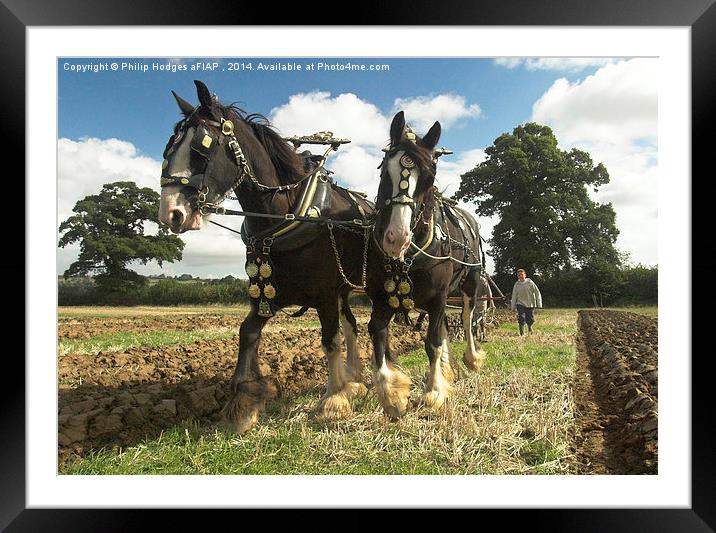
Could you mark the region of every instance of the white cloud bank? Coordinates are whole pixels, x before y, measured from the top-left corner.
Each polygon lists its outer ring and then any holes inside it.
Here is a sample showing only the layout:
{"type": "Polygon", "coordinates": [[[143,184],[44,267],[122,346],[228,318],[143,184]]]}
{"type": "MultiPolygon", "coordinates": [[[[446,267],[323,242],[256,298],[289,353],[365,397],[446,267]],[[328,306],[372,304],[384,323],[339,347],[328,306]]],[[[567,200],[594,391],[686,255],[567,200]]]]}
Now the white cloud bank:
{"type": "Polygon", "coordinates": [[[332,98],[329,92],[316,91],[308,93],[302,93],[290,96],[287,103],[272,109],[269,116],[271,121],[283,136],[304,135],[320,131],[329,130],[337,137],[348,138],[355,144],[364,146],[381,147],[387,143],[389,136],[389,119],[382,115],[376,106],[359,98],[351,93],[344,93],[332,98]]]}
{"type": "Polygon", "coordinates": [[[555,70],[571,72],[577,72],[589,67],[602,66],[617,61],[615,58],[591,58],[557,57],[553,58],[545,57],[535,58],[513,57],[504,57],[494,59],[494,64],[510,69],[514,69],[520,67],[524,67],[527,71],[548,70],[555,70]]]}
{"type": "MultiPolygon", "coordinates": [[[[308,134],[324,130],[332,131],[336,137],[348,137],[352,144],[345,145],[329,158],[327,165],[341,184],[368,194],[369,198],[375,198],[380,172],[377,168],[383,157],[381,150],[389,141],[389,129],[393,114],[401,110],[405,111],[406,120],[418,134],[425,134],[437,119],[445,131],[462,119],[479,117],[481,113],[479,105],[467,103],[464,96],[453,94],[444,94],[398,98],[394,102],[392,112],[387,116],[382,114],[377,106],[351,93],[344,93],[333,97],[329,92],[316,91],[291,95],[287,103],[272,109],[269,115],[271,122],[283,136],[308,134]]],[[[447,176],[446,183],[454,182],[454,176],[447,176]]]]}
{"type": "Polygon", "coordinates": [[[653,265],[658,263],[657,207],[658,203],[657,129],[658,115],[658,61],[654,59],[632,59],[608,64],[583,80],[573,83],[563,78],[557,79],[534,105],[531,120],[551,127],[563,148],[577,148],[589,152],[595,163],[603,162],[610,174],[610,183],[593,195],[597,201],[612,203],[617,215],[617,224],[620,234],[617,244],[621,249],[630,253],[633,262],[653,265]]]}

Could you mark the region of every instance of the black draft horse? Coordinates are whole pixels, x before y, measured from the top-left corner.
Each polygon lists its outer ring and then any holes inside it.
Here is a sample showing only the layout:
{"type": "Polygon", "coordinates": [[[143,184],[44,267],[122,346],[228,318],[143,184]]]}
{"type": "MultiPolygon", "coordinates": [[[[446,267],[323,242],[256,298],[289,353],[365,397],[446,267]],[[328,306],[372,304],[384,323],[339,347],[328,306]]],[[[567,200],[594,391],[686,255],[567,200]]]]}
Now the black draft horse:
{"type": "MultiPolygon", "coordinates": [[[[262,376],[259,370],[258,349],[262,329],[273,314],[285,306],[296,305],[315,308],[320,318],[323,350],[328,361],[328,384],[318,408],[318,416],[329,419],[345,417],[351,412],[351,398],[366,392],[356,341],[357,331],[356,321],[347,303],[351,285],[362,284],[368,237],[361,232],[311,223],[252,217],[246,219],[242,227],[242,237],[247,244],[247,274],[255,280],[249,288],[251,310],[241,325],[238,360],[231,383],[232,397],[224,408],[224,414],[237,432],[242,433],[254,427],[266,400],[277,395],[277,383],[269,376],[262,376]],[[341,329],[346,343],[347,361],[342,358],[340,333],[341,329]]],[[[200,105],[195,107],[173,93],[183,117],[176,125],[164,152],[160,220],[177,233],[204,228],[209,212],[221,212],[219,205],[227,193],[233,192],[246,212],[279,215],[301,214],[338,220],[357,220],[372,212],[372,207],[364,200],[335,185],[320,165],[299,154],[258,114],[249,115],[233,105],[222,105],[201,81],[195,81],[200,105]]]]}
{"type": "Polygon", "coordinates": [[[472,216],[441,197],[434,183],[438,156],[434,151],[441,133],[441,126],[437,121],[423,138],[417,137],[406,125],[403,111],[395,115],[390,128],[390,145],[381,165],[382,170],[376,202],[377,211],[373,233],[373,245],[369,270],[368,293],[374,303],[369,328],[374,350],[374,383],[378,397],[386,415],[392,418],[400,417],[408,408],[411,379],[399,369],[389,349],[388,326],[396,311],[406,312],[414,307],[427,311],[429,324],[425,347],[430,363],[430,369],[426,379],[422,401],[428,407],[437,408],[443,405],[450,395],[454,378],[454,362],[449,352],[445,322],[446,297],[458,288],[463,295],[462,319],[466,345],[463,362],[470,370],[478,370],[485,358],[485,352],[473,335],[471,324],[480,285],[482,266],[478,253],[479,245],[479,226],[472,216]]]}

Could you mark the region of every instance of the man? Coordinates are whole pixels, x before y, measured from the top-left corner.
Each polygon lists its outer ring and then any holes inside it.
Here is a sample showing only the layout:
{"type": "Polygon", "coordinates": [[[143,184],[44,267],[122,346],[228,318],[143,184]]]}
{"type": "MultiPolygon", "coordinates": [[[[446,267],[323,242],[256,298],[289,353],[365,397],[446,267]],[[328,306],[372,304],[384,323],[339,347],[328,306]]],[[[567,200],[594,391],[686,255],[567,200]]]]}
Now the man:
{"type": "Polygon", "coordinates": [[[511,304],[511,309],[517,310],[518,323],[520,336],[524,335],[524,325],[527,324],[529,333],[532,333],[532,326],[534,322],[533,309],[542,307],[542,300],[540,291],[534,282],[530,279],[526,277],[526,273],[524,269],[519,269],[517,272],[518,279],[515,283],[512,291],[511,304]]]}

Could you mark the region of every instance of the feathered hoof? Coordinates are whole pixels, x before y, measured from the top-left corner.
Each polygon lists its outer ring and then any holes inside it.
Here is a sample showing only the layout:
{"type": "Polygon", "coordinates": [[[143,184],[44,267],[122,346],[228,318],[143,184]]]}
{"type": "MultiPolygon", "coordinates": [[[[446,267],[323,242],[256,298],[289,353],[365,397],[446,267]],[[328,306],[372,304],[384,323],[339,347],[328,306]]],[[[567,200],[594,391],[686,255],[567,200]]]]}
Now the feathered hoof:
{"type": "Polygon", "coordinates": [[[423,394],[420,402],[430,409],[438,409],[444,406],[448,400],[449,396],[445,391],[432,390],[423,394]]]}
{"type": "Polygon", "coordinates": [[[377,396],[386,416],[391,420],[396,420],[401,417],[407,412],[409,405],[410,387],[411,383],[410,378],[401,371],[391,367],[388,374],[377,372],[374,378],[377,396]]]}
{"type": "Polygon", "coordinates": [[[479,371],[484,364],[486,358],[486,354],[484,350],[480,350],[473,356],[475,357],[470,358],[466,355],[464,358],[464,363],[467,368],[472,371],[479,371]]]}
{"type": "Polygon", "coordinates": [[[368,390],[365,384],[358,382],[354,382],[352,381],[347,383],[345,388],[348,398],[352,399],[364,396],[366,395],[368,390]]]}
{"type": "Polygon", "coordinates": [[[257,423],[260,412],[265,408],[265,401],[276,397],[278,390],[276,384],[270,380],[262,379],[258,380],[239,383],[235,386],[236,392],[224,407],[222,413],[224,418],[230,429],[239,434],[243,434],[252,429],[257,423]]]}
{"type": "Polygon", "coordinates": [[[337,393],[326,396],[321,401],[316,410],[315,419],[321,421],[331,421],[343,419],[349,417],[352,413],[352,409],[348,391],[345,389],[337,393]]]}
{"type": "Polygon", "coordinates": [[[409,406],[409,401],[406,397],[406,399],[400,401],[395,404],[387,405],[383,406],[385,416],[392,421],[396,421],[400,419],[407,411],[409,406]]]}

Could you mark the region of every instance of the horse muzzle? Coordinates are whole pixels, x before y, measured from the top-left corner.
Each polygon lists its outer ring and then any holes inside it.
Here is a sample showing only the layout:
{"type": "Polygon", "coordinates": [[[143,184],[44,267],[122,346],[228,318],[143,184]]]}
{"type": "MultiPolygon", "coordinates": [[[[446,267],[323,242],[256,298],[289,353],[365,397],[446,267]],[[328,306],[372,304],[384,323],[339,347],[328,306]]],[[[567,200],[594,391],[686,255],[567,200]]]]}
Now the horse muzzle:
{"type": "Polygon", "coordinates": [[[162,193],[160,201],[159,221],[169,226],[170,230],[176,234],[183,233],[190,230],[198,230],[202,228],[203,222],[203,218],[198,209],[193,209],[178,187],[172,186],[167,186],[162,189],[162,193]]]}
{"type": "Polygon", "coordinates": [[[409,247],[412,236],[411,232],[404,230],[396,230],[389,227],[384,233],[382,243],[382,247],[385,254],[394,259],[401,259],[409,247]]]}

